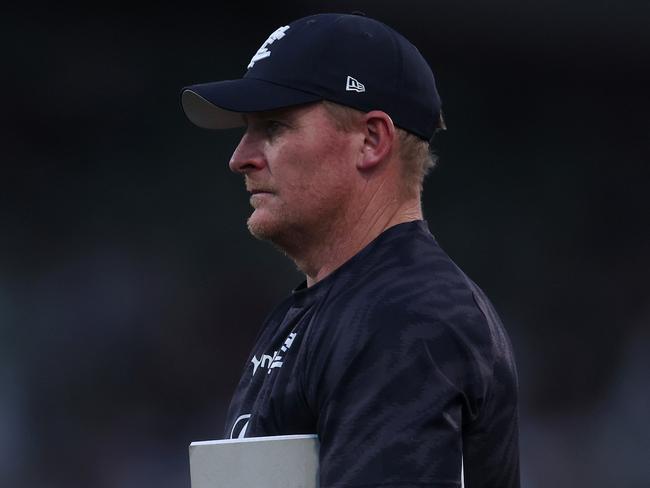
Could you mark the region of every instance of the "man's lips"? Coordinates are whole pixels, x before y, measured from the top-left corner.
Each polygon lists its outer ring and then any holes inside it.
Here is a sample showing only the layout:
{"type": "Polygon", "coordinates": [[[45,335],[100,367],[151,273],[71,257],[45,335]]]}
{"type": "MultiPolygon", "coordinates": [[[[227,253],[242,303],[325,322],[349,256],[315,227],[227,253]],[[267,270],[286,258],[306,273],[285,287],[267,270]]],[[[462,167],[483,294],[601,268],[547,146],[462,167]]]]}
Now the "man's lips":
{"type": "Polygon", "coordinates": [[[271,194],[275,192],[271,188],[266,186],[262,184],[262,182],[257,183],[250,180],[247,177],[245,180],[245,189],[250,193],[251,197],[255,195],[267,194],[271,194]]]}

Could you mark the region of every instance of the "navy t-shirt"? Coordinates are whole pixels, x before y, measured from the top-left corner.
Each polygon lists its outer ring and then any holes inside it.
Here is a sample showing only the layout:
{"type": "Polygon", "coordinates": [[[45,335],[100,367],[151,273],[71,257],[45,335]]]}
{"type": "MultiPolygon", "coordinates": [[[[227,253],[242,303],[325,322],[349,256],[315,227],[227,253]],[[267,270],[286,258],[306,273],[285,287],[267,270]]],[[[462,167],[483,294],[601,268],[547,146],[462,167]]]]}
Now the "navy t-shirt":
{"type": "Polygon", "coordinates": [[[462,462],[466,488],[510,488],[519,486],[517,375],[510,342],[497,314],[483,292],[450,260],[431,234],[425,221],[419,220],[390,227],[347,262],[314,286],[301,285],[272,312],[265,322],[232,399],[227,418],[226,437],[233,438],[291,434],[317,434],[320,440],[320,486],[324,488],[357,487],[460,487],[462,462]]]}

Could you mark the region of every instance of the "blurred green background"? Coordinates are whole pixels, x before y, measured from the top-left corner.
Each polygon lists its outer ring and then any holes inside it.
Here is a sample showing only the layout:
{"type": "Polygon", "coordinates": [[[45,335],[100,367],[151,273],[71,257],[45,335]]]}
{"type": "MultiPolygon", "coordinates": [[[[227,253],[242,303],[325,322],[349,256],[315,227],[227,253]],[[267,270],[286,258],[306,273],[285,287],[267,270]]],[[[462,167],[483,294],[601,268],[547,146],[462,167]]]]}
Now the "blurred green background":
{"type": "Polygon", "coordinates": [[[646,2],[564,1],[404,2],[264,2],[124,9],[98,4],[84,10],[32,5],[5,9],[1,17],[2,83],[0,206],[0,485],[10,487],[189,487],[188,443],[221,437],[226,407],[258,329],[267,312],[302,279],[290,261],[247,234],[248,199],[239,176],[230,173],[226,165],[242,131],[210,132],[193,127],[180,110],[179,89],[191,83],[241,77],[251,56],[272,31],[294,19],[317,12],[361,10],[403,32],[429,60],[436,76],[449,129],[433,141],[442,162],[425,184],[424,214],[443,248],[491,297],[511,335],[520,370],[522,479],[523,487],[650,487],[650,422],[650,286],[650,167],[650,4],[646,2]]]}

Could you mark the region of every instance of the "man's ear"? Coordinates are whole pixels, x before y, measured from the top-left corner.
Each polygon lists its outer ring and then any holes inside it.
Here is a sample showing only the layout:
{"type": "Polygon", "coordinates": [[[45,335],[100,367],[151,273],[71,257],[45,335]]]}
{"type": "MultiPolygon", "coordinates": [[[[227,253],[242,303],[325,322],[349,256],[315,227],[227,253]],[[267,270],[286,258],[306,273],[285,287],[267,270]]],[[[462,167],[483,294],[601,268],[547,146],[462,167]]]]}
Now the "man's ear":
{"type": "Polygon", "coordinates": [[[390,154],[395,143],[395,137],[396,133],[394,124],[390,116],[384,112],[375,110],[364,114],[363,120],[365,132],[363,152],[363,157],[358,161],[357,166],[360,170],[370,169],[375,167],[390,154]]]}

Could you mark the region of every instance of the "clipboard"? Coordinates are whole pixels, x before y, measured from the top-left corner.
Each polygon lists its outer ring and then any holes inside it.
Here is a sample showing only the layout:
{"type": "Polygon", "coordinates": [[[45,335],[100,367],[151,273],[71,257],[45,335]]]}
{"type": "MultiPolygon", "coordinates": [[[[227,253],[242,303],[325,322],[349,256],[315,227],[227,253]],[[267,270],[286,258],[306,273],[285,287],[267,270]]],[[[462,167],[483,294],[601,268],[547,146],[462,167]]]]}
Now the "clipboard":
{"type": "Polygon", "coordinates": [[[319,488],[318,463],[319,444],[317,434],[291,435],[191,442],[189,448],[191,488],[319,488]]]}

